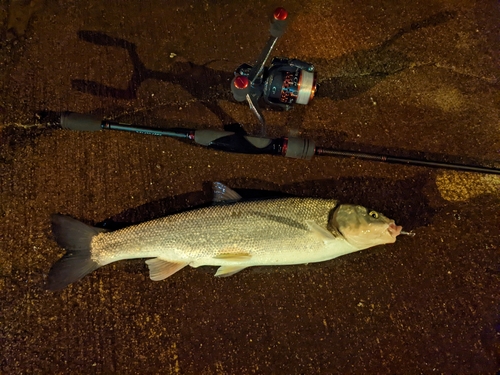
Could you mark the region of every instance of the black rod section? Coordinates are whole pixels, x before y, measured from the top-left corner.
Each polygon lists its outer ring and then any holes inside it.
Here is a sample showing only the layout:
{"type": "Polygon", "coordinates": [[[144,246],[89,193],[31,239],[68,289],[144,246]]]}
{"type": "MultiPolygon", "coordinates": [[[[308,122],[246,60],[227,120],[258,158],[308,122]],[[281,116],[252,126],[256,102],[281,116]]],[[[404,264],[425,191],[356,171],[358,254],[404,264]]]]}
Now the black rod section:
{"type": "Polygon", "coordinates": [[[356,158],[375,161],[413,165],[417,165],[436,168],[442,168],[484,173],[495,174],[500,175],[500,169],[481,166],[473,166],[469,165],[452,163],[420,160],[409,158],[404,158],[381,155],[366,153],[351,151],[327,149],[318,147],[315,152],[315,155],[322,155],[346,157],[356,158]]]}

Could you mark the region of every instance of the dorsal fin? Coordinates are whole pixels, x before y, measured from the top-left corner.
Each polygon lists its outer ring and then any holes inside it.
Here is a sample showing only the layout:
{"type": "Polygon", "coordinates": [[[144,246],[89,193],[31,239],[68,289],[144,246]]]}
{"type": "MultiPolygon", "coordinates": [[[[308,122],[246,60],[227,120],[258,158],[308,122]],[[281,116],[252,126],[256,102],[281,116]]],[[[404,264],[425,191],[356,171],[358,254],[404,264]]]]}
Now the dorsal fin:
{"type": "Polygon", "coordinates": [[[240,195],[230,188],[223,184],[219,182],[213,182],[212,186],[213,192],[213,202],[218,204],[231,203],[237,202],[243,198],[240,195]]]}

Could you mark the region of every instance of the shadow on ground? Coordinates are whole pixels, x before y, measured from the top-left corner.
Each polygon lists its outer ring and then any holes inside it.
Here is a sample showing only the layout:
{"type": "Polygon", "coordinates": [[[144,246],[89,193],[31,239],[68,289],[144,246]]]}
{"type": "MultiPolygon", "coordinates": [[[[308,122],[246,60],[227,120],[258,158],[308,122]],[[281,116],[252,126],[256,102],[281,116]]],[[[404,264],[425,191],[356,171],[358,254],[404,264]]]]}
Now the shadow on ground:
{"type": "MultiPolygon", "coordinates": [[[[170,71],[166,72],[152,70],[145,67],[138,54],[135,44],[120,38],[115,38],[98,31],[80,30],[78,34],[79,39],[101,46],[110,46],[122,48],[127,51],[133,66],[133,73],[125,89],[111,87],[95,81],[78,79],[71,80],[73,89],[97,96],[129,100],[137,98],[137,91],[142,83],[146,80],[151,79],[173,83],[181,86],[216,115],[224,124],[236,122],[216,104],[219,99],[231,99],[229,87],[233,74],[212,69],[207,66],[210,62],[203,65],[199,65],[185,61],[179,61],[174,63],[170,71]],[[217,90],[220,86],[227,87],[226,91],[217,90]]],[[[369,90],[381,81],[408,68],[411,64],[411,60],[403,53],[391,49],[395,42],[405,35],[427,27],[435,26],[447,22],[456,17],[456,12],[439,12],[425,19],[417,21],[404,27],[391,37],[375,48],[359,51],[342,56],[335,60],[311,59],[315,65],[321,66],[326,64],[343,68],[344,75],[337,77],[319,77],[320,84],[317,97],[327,97],[334,100],[344,100],[361,94],[369,90]]]]}

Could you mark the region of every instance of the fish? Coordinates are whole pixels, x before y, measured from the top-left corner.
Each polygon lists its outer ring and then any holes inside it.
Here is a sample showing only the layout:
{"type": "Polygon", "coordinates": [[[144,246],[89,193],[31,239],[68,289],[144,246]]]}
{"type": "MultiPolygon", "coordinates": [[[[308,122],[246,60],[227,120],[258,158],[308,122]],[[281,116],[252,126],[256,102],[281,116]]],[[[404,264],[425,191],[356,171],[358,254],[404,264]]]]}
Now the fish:
{"type": "Polygon", "coordinates": [[[340,204],[338,200],[317,198],[293,197],[246,201],[241,201],[241,196],[232,189],[216,181],[213,185],[213,204],[207,207],[196,208],[114,231],[93,227],[68,216],[58,214],[52,215],[52,230],[55,241],[67,251],[51,268],[48,275],[47,289],[53,291],[61,290],[99,268],[111,263],[128,259],[145,258],[151,280],[158,281],[171,276],[185,267],[218,266],[215,276],[222,277],[231,276],[251,266],[275,266],[304,264],[327,261],[337,257],[379,245],[394,243],[403,229],[381,213],[356,204],[340,204]]]}

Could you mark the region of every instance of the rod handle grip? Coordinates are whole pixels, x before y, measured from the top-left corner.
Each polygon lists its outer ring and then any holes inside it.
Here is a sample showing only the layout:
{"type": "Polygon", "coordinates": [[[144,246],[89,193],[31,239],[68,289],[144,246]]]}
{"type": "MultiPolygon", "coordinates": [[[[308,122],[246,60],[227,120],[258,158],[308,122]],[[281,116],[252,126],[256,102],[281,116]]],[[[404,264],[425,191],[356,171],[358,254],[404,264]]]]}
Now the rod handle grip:
{"type": "Polygon", "coordinates": [[[60,117],[60,126],[64,129],[82,131],[98,131],[102,129],[102,119],[96,115],[88,114],[84,114],[73,112],[63,112],[60,117]]]}
{"type": "Polygon", "coordinates": [[[291,137],[286,139],[286,137],[273,139],[265,137],[258,137],[232,132],[206,129],[208,130],[196,130],[194,140],[197,144],[222,151],[237,153],[252,154],[261,154],[282,155],[286,157],[300,159],[311,159],[315,152],[315,144],[310,140],[291,137]]]}

